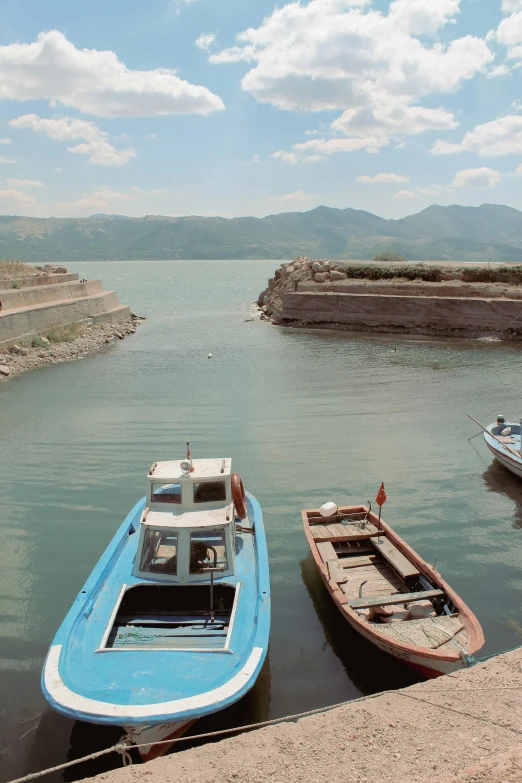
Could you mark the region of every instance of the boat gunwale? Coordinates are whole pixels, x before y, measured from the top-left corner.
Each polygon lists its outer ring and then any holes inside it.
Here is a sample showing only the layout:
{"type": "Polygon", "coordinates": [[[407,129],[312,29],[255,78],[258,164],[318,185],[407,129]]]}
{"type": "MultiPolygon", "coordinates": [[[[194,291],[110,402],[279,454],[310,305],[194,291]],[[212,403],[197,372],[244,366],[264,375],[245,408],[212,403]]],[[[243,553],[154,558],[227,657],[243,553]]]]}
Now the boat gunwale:
{"type": "MultiPolygon", "coordinates": [[[[360,629],[380,643],[401,652],[405,652],[435,661],[453,663],[461,661],[459,652],[452,653],[434,650],[433,648],[421,647],[382,635],[363,619],[350,607],[344,594],[340,589],[331,586],[327,568],[321,557],[315,540],[312,535],[309,514],[320,514],[319,509],[302,510],[302,516],[305,533],[311,552],[325,584],[335,603],[351,624],[360,629]]],[[[464,626],[470,637],[466,652],[472,656],[481,649],[485,642],[484,636],[480,623],[472,611],[451,587],[445,581],[440,574],[419,555],[388,525],[371,510],[368,514],[368,521],[372,522],[423,575],[431,579],[438,587],[442,589],[458,610],[459,614],[465,621],[464,626]]],[[[339,507],[339,514],[366,513],[369,509],[362,505],[339,507]]]]}

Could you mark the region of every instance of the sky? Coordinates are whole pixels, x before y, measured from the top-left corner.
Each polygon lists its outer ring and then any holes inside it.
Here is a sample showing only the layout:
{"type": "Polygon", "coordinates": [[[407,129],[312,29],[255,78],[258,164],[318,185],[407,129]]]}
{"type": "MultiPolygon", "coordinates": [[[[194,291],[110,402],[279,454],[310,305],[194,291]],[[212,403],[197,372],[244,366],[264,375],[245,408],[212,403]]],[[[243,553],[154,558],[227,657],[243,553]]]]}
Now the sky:
{"type": "Polygon", "coordinates": [[[4,0],[0,7],[0,214],[74,218],[93,214],[262,216],[273,213],[308,210],[320,205],[361,209],[394,218],[420,211],[430,205],[499,203],[522,209],[522,0],[305,0],[275,4],[272,0],[93,0],[86,4],[59,0],[4,0]]]}

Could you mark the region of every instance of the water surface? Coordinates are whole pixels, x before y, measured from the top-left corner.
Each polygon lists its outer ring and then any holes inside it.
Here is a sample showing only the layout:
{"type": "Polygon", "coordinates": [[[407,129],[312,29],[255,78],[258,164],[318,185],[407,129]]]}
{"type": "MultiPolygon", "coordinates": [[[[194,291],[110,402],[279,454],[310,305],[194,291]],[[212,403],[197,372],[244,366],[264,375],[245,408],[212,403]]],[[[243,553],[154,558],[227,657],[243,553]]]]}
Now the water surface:
{"type": "MultiPolygon", "coordinates": [[[[273,617],[269,660],[253,692],[223,715],[200,722],[198,731],[259,720],[334,703],[366,693],[411,683],[414,676],[358,638],[338,616],[316,573],[302,531],[300,509],[331,500],[350,502],[371,500],[384,479],[388,496],[384,517],[430,562],[437,557],[440,571],[476,612],[487,636],[485,655],[520,644],[522,585],[522,484],[494,462],[480,437],[467,441],[478,429],[465,415],[469,412],[487,424],[500,412],[519,420],[520,346],[295,330],[247,321],[250,306],[277,265],[275,261],[193,262],[114,262],[68,265],[82,277],[98,278],[147,319],[135,335],[83,360],[43,368],[0,384],[0,476],[3,503],[0,525],[0,780],[7,780],[113,743],[119,738],[105,728],[89,729],[50,712],[40,693],[39,676],[46,650],[77,592],[128,510],[143,493],[149,464],[182,455],[186,436],[191,438],[193,457],[231,456],[248,489],[260,499],[265,518],[271,566],[273,617]]],[[[77,769],[67,779],[101,770],[103,764],[77,769]]],[[[111,757],[104,767],[119,764],[111,757]]]]}

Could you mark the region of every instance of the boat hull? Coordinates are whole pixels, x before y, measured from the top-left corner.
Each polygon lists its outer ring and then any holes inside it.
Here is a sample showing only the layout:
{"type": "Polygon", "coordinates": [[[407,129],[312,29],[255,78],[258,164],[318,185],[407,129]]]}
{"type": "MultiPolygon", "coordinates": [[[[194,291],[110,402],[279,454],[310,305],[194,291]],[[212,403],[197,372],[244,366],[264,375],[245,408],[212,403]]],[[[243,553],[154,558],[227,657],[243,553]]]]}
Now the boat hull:
{"type": "Polygon", "coordinates": [[[121,740],[125,744],[132,746],[138,746],[138,751],[143,761],[148,762],[165,754],[170,750],[176,739],[182,736],[196,723],[196,719],[191,720],[174,722],[142,727],[130,726],[124,727],[125,733],[121,740]],[[170,743],[166,742],[171,739],[170,743]]]}
{"type": "Polygon", "coordinates": [[[522,459],[518,460],[513,456],[507,453],[503,452],[500,446],[497,448],[486,440],[486,444],[493,455],[497,458],[499,462],[513,474],[522,480],[522,459]]]}
{"type": "Polygon", "coordinates": [[[222,584],[235,591],[229,633],[224,646],[218,649],[145,647],[140,649],[130,644],[117,650],[104,646],[122,598],[131,587],[142,585],[142,580],[133,577],[132,570],[136,549],[131,550],[144,505],[144,500],[136,505],[120,528],[85,584],[57,633],[47,656],[42,674],[42,690],[52,708],[73,720],[123,727],[130,742],[150,746],[142,750],[142,758],[150,759],[167,751],[168,744],[156,747],[156,742],[181,736],[198,718],[220,711],[241,699],[255,684],[267,654],[270,628],[270,591],[267,549],[261,510],[255,498],[247,493],[250,527],[239,532],[240,543],[233,577],[214,578],[215,591],[222,584]]]}

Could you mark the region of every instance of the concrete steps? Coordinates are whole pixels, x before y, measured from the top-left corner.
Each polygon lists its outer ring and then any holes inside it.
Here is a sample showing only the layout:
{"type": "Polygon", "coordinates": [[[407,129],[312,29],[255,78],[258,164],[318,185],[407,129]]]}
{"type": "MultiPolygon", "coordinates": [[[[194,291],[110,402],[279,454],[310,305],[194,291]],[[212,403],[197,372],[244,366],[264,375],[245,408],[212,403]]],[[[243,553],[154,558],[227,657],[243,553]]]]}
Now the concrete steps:
{"type": "Polygon", "coordinates": [[[108,323],[116,323],[130,318],[130,308],[125,305],[120,305],[116,291],[105,291],[100,280],[78,281],[78,275],[54,275],[43,278],[27,278],[27,280],[46,280],[46,285],[36,283],[20,288],[7,288],[5,282],[0,282],[0,344],[10,343],[28,335],[44,332],[53,327],[88,321],[95,324],[108,323]],[[73,278],[60,281],[55,279],[64,277],[73,278]]]}

